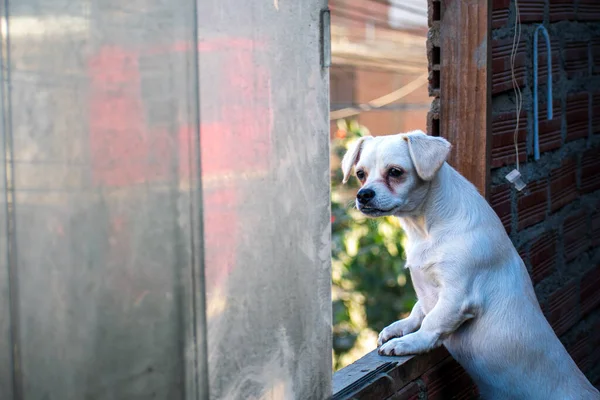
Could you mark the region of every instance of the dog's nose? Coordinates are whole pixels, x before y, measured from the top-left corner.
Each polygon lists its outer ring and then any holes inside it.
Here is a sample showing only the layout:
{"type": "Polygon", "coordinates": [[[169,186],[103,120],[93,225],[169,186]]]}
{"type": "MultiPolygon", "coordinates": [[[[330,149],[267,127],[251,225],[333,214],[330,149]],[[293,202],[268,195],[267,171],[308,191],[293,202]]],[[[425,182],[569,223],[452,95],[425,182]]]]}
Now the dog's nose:
{"type": "Polygon", "coordinates": [[[375,197],[375,191],[371,189],[361,189],[357,194],[357,198],[360,204],[366,204],[375,197]]]}

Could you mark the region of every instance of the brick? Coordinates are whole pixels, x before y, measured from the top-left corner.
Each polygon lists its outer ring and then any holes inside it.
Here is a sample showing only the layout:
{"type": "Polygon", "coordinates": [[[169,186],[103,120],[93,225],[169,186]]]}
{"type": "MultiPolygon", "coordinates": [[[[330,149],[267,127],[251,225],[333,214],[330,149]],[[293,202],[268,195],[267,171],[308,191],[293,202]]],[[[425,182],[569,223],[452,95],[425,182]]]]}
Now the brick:
{"type": "Polygon", "coordinates": [[[600,92],[596,92],[592,97],[592,133],[595,134],[600,134],[600,92]]]}
{"type": "Polygon", "coordinates": [[[561,167],[551,171],[550,182],[550,199],[551,211],[554,212],[578,198],[576,169],[578,168],[574,159],[564,160],[561,167]]]}
{"type": "Polygon", "coordinates": [[[599,308],[600,308],[600,264],[584,275],[581,281],[581,311],[583,316],[599,308]]]}
{"type": "Polygon", "coordinates": [[[420,391],[418,386],[415,382],[411,382],[397,393],[386,400],[418,400],[420,391]]]}
{"type": "Polygon", "coordinates": [[[570,281],[552,294],[551,294],[547,305],[544,310],[547,318],[552,327],[557,335],[560,336],[569,330],[579,319],[579,314],[577,306],[579,299],[578,286],[576,281],[570,281]]]}
{"type": "Polygon", "coordinates": [[[576,15],[575,12],[575,2],[572,0],[549,0],[549,13],[550,21],[553,22],[565,20],[575,20],[576,15]]]}
{"type": "Polygon", "coordinates": [[[510,4],[510,0],[493,0],[492,5],[492,13],[491,17],[492,21],[492,29],[500,28],[507,25],[508,23],[510,4]]]}
{"type": "Polygon", "coordinates": [[[585,212],[581,211],[568,217],[563,224],[564,249],[565,253],[565,259],[568,263],[574,259],[589,248],[590,245],[590,241],[587,235],[588,231],[587,221],[588,223],[588,216],[585,212]]]}
{"type": "Polygon", "coordinates": [[[600,20],[600,2],[597,0],[579,0],[577,11],[577,19],[581,21],[596,21],[600,20]]]}
{"type": "Polygon", "coordinates": [[[593,214],[592,219],[592,230],[591,228],[592,239],[591,246],[594,247],[599,247],[600,245],[600,204],[598,204],[596,208],[596,212],[593,214]]]}
{"type": "Polygon", "coordinates": [[[519,4],[520,19],[522,23],[538,22],[542,22],[544,17],[545,5],[545,0],[521,0],[517,3],[519,4]]]}
{"type": "Polygon", "coordinates": [[[553,273],[556,269],[557,243],[557,233],[553,231],[545,234],[531,244],[529,253],[529,257],[531,268],[531,277],[534,284],[536,284],[553,273]]]}
{"type": "Polygon", "coordinates": [[[433,26],[434,22],[440,21],[441,17],[441,4],[439,0],[429,0],[428,3],[428,23],[429,27],[433,26]]]}
{"type": "Polygon", "coordinates": [[[547,212],[547,204],[548,200],[547,189],[547,182],[544,180],[528,183],[528,193],[524,194],[520,193],[517,206],[518,210],[518,228],[522,229],[540,222],[545,219],[547,212]]]}
{"type": "Polygon", "coordinates": [[[518,249],[518,253],[521,258],[524,262],[528,264],[529,253],[526,247],[521,247],[518,249]]]}
{"type": "Polygon", "coordinates": [[[477,398],[478,394],[477,388],[465,371],[455,360],[450,358],[427,371],[422,377],[427,389],[427,400],[464,399],[470,399],[477,398]]]}
{"type": "Polygon", "coordinates": [[[563,53],[565,70],[568,78],[570,79],[587,76],[589,71],[588,54],[588,42],[584,41],[570,41],[565,44],[563,53]]]}
{"type": "MultiPolygon", "coordinates": [[[[594,39],[592,40],[591,41],[591,52],[592,50],[591,58],[590,62],[592,63],[592,73],[595,74],[600,74],[600,39],[594,39]]],[[[599,2],[599,6],[600,8],[600,4],[599,2]]]]}
{"type": "Polygon", "coordinates": [[[581,166],[581,193],[590,193],[600,189],[600,149],[594,148],[585,152],[582,157],[581,166]]]}
{"type": "Polygon", "coordinates": [[[589,97],[587,93],[570,94],[567,98],[566,112],[567,130],[566,141],[572,141],[580,138],[584,138],[588,136],[588,120],[589,116],[588,101],[589,97]]]}
{"type": "Polygon", "coordinates": [[[429,111],[427,115],[427,122],[426,124],[427,128],[427,133],[432,136],[440,136],[440,123],[439,114],[431,111],[429,111]]]}
{"type": "MultiPolygon", "coordinates": [[[[491,165],[493,169],[508,164],[514,164],[516,160],[514,141],[515,128],[517,124],[516,112],[507,112],[505,113],[497,114],[492,117],[492,136],[491,165]]],[[[523,163],[526,159],[527,117],[525,112],[520,113],[517,137],[519,148],[519,161],[523,163]]]]}
{"type": "MultiPolygon", "coordinates": [[[[538,84],[542,87],[546,85],[547,79],[547,56],[548,58],[546,42],[540,33],[538,44],[538,84]]],[[[557,82],[560,77],[560,43],[558,39],[551,39],[552,69],[552,78],[553,82],[557,82]]]]}
{"type": "Polygon", "coordinates": [[[504,185],[495,186],[491,188],[490,195],[490,204],[500,219],[507,232],[510,233],[511,229],[512,216],[511,211],[511,184],[502,184],[504,185]]]}
{"type": "Polygon", "coordinates": [[[562,146],[562,110],[560,101],[553,101],[553,120],[547,120],[547,104],[541,104],[538,111],[538,123],[539,141],[540,153],[555,150],[562,146]]]}
{"type": "MultiPolygon", "coordinates": [[[[513,37],[492,41],[492,94],[496,94],[502,92],[512,89],[511,64],[510,58],[513,42],[513,37]]],[[[517,83],[521,88],[524,84],[527,71],[526,58],[526,40],[521,40],[517,49],[515,60],[515,76],[517,83]]]]}
{"type": "Polygon", "coordinates": [[[590,340],[588,334],[582,333],[576,337],[574,341],[571,345],[567,347],[567,350],[579,368],[584,372],[588,370],[591,366],[590,359],[590,340]]]}
{"type": "Polygon", "coordinates": [[[439,97],[440,93],[440,71],[438,70],[430,70],[428,76],[428,82],[429,80],[428,88],[428,92],[430,97],[439,97]]]}
{"type": "MultiPolygon", "coordinates": [[[[427,50],[428,64],[429,71],[438,70],[440,69],[441,55],[441,48],[432,44],[433,43],[428,41],[427,50]]],[[[429,41],[429,37],[428,40],[429,41]]]]}
{"type": "Polygon", "coordinates": [[[368,386],[362,387],[354,396],[354,398],[361,399],[386,399],[394,394],[395,391],[393,378],[385,375],[380,375],[375,378],[374,381],[370,382],[368,386]]]}
{"type": "Polygon", "coordinates": [[[597,334],[597,332],[600,332],[600,319],[598,319],[590,331],[596,334],[590,336],[591,346],[593,350],[590,354],[590,361],[593,365],[597,365],[600,360],[600,335],[597,334]]]}

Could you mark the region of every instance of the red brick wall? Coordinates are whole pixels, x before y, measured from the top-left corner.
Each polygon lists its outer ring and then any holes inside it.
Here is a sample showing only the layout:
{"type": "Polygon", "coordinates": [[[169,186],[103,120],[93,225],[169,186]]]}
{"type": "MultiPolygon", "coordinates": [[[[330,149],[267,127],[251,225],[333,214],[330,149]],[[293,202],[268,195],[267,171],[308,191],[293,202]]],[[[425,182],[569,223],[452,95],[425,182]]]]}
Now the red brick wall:
{"type": "Polygon", "coordinates": [[[424,372],[422,376],[405,386],[391,397],[386,399],[401,400],[418,400],[424,398],[431,400],[466,399],[474,399],[478,397],[478,392],[471,380],[462,367],[455,361],[451,357],[447,357],[442,361],[424,372]]]}
{"type": "MultiPolygon", "coordinates": [[[[386,135],[418,129],[424,130],[427,113],[427,109],[408,109],[404,110],[380,110],[362,113],[358,117],[358,122],[367,127],[373,135],[386,135]]],[[[374,99],[398,89],[415,79],[415,76],[386,71],[368,70],[357,70],[355,85],[356,91],[354,101],[359,104],[369,102],[374,99]]],[[[425,86],[404,97],[399,103],[413,105],[426,104],[431,101],[425,86]]]]}
{"type": "Polygon", "coordinates": [[[520,116],[518,137],[521,172],[528,187],[519,193],[506,182],[505,175],[516,167],[513,137],[516,120],[510,68],[510,53],[513,39],[514,17],[514,3],[509,0],[494,0],[493,4],[492,63],[492,159],[491,168],[492,184],[490,201],[522,256],[530,272],[539,301],[548,320],[582,370],[595,385],[600,385],[600,241],[599,233],[600,171],[600,1],[533,0],[519,1],[522,26],[522,35],[515,62],[515,74],[523,95],[523,111],[520,116]],[[553,76],[553,120],[547,121],[546,74],[548,56],[542,34],[539,40],[539,125],[540,161],[533,160],[533,31],[541,22],[548,29],[552,47],[551,55],[553,76]]]}

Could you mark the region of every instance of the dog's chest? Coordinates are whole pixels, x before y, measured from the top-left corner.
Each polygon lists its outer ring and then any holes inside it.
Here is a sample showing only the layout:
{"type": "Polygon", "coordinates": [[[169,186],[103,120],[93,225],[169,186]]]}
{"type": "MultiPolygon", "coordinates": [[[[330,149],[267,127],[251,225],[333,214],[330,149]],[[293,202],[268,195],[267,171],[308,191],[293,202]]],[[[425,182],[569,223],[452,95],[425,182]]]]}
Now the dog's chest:
{"type": "Polygon", "coordinates": [[[433,256],[435,253],[432,247],[432,243],[424,239],[414,240],[409,235],[409,240],[406,247],[407,260],[407,264],[411,274],[411,279],[422,308],[426,315],[434,307],[437,302],[440,288],[439,278],[436,273],[436,261],[433,256]]]}
{"type": "Polygon", "coordinates": [[[413,285],[419,301],[424,312],[427,314],[431,311],[437,302],[439,294],[440,286],[434,271],[432,268],[428,268],[424,269],[419,267],[411,267],[409,268],[413,285]]]}

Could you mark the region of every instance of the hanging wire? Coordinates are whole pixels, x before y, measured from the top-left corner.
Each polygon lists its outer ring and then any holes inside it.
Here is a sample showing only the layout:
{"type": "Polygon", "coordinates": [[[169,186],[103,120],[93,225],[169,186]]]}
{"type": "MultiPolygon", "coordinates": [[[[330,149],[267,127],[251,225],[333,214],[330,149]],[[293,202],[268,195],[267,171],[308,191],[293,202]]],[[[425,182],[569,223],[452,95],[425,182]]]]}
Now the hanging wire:
{"type": "Polygon", "coordinates": [[[521,90],[515,74],[515,62],[518,49],[520,43],[521,31],[520,11],[519,10],[518,0],[515,0],[515,26],[510,59],[511,65],[511,77],[513,88],[515,94],[516,110],[516,123],[513,138],[515,150],[516,166],[517,171],[520,171],[520,169],[518,135],[520,123],[520,116],[522,109],[523,98],[521,90]]]}

